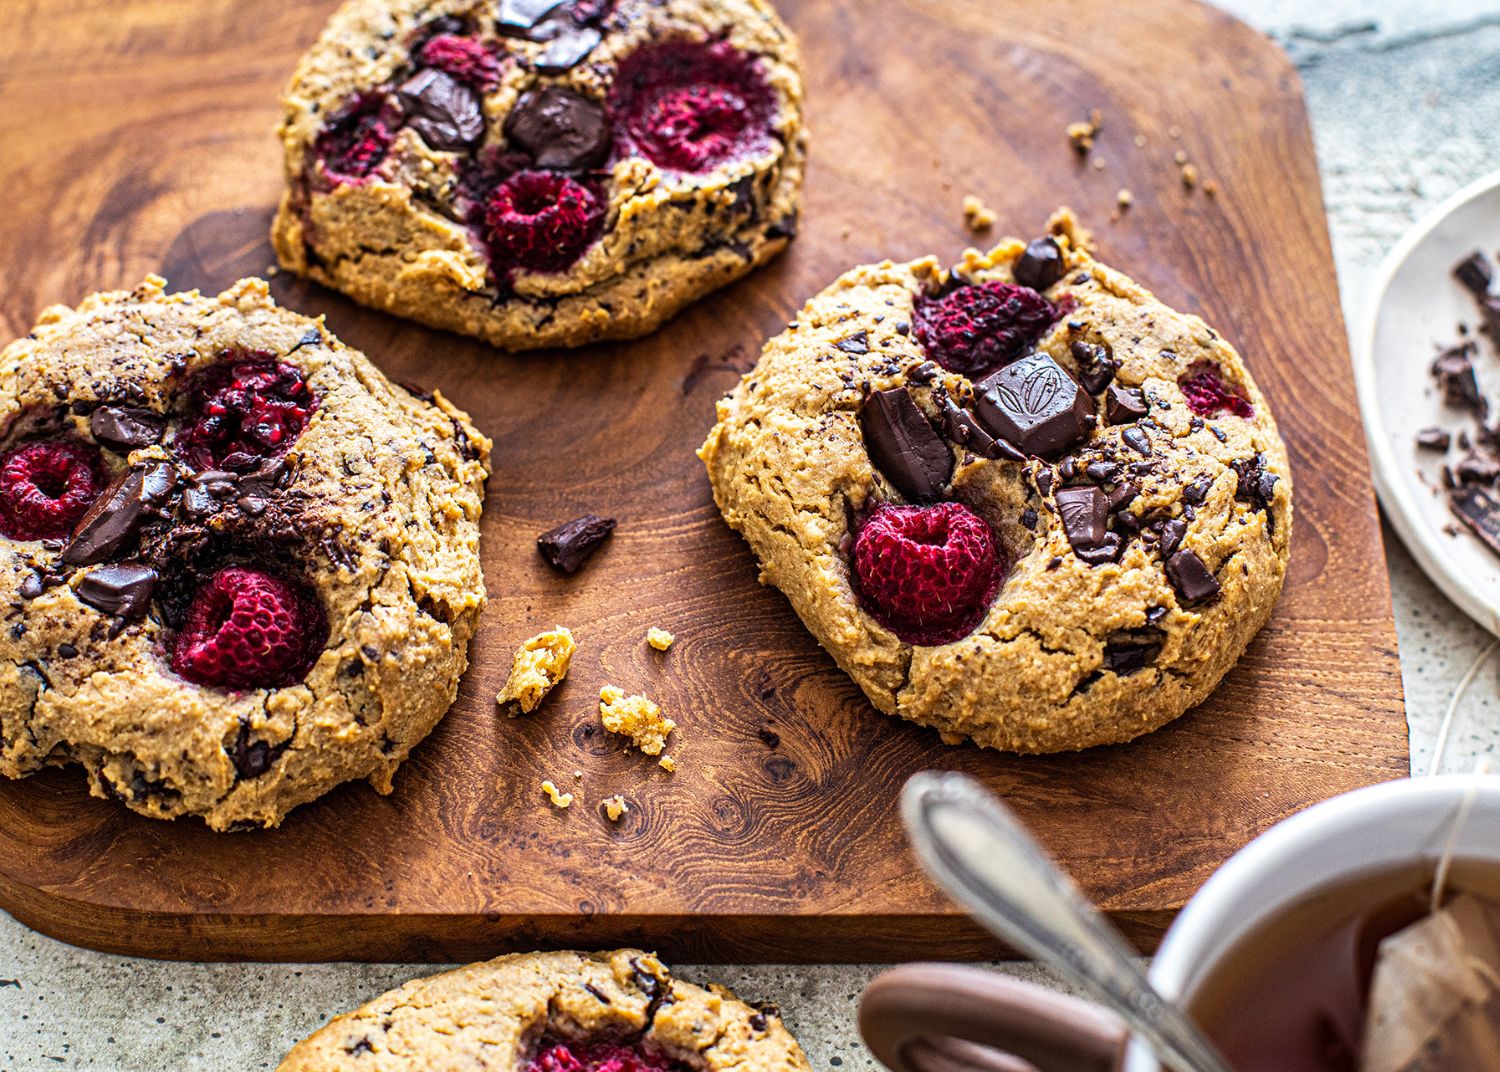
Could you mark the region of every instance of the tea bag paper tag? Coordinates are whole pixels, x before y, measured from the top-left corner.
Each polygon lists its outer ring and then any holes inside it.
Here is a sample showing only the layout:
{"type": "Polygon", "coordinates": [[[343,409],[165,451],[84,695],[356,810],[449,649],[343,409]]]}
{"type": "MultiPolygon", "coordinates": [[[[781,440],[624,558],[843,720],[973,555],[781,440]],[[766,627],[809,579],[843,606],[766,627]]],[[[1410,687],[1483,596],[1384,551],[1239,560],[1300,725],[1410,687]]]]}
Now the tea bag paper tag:
{"type": "Polygon", "coordinates": [[[1500,1067],[1500,908],[1466,894],[1454,898],[1448,905],[1380,942],[1361,1046],[1360,1072],[1462,1072],[1500,1067]]]}

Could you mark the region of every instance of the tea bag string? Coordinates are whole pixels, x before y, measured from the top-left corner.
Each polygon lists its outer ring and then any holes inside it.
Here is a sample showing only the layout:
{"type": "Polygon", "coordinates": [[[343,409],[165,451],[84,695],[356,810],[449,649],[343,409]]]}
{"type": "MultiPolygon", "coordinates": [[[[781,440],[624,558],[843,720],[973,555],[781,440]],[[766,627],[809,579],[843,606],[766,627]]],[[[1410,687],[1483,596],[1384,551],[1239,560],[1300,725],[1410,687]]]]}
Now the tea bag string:
{"type": "Polygon", "coordinates": [[[1440,726],[1427,774],[1431,776],[1437,774],[1447,747],[1459,705],[1464,695],[1482,667],[1500,646],[1500,638],[1493,641],[1475,658],[1454,691],[1440,726]]]}
{"type": "Polygon", "coordinates": [[[1467,822],[1478,794],[1482,778],[1488,774],[1489,762],[1487,757],[1482,757],[1477,763],[1469,784],[1459,802],[1458,808],[1454,815],[1434,876],[1430,894],[1430,911],[1437,912],[1441,906],[1459,837],[1467,822]]]}

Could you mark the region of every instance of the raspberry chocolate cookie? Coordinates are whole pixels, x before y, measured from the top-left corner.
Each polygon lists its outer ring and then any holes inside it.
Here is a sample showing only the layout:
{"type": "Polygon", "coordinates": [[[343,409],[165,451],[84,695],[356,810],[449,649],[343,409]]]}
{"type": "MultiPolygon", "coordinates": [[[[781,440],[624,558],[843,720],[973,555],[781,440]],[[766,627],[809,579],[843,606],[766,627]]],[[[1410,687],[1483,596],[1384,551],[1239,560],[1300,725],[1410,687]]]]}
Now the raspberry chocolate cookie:
{"type": "Polygon", "coordinates": [[[1090,258],[1065,212],[1048,235],[1028,244],[1009,240],[944,272],[933,259],[856,268],[809,302],[788,330],[767,344],[758,365],[718,407],[718,421],[701,452],[724,518],[750,542],[767,581],[782,589],[813,634],[880,709],[941,730],[944,739],[1021,752],[1054,752],[1125,741],[1158,728],[1206,698],[1266,620],[1281,589],[1289,545],[1292,494],[1286,453],[1267,405],[1234,349],[1198,318],[1174,312],[1137,284],[1090,258]]]}
{"type": "Polygon", "coordinates": [[[280,263],[372,306],[514,350],[634,337],[651,331],[687,304],[749,272],[783,249],[795,232],[804,159],[800,74],[793,36],[763,0],[347,0],[302,61],[286,94],[281,129],[288,187],[272,232],[280,263]]]}
{"type": "Polygon", "coordinates": [[[0,692],[0,774],[20,778],[49,765],[79,763],[96,792],[152,817],[202,816],[213,829],[277,824],[290,809],[354,778],[389,792],[394,771],[451,705],[484,597],[476,540],[490,443],[446,400],[391,385],[366,358],[329,335],[322,323],[277,308],[261,280],[247,279],[217,297],[167,293],[154,276],[134,291],[94,295],[75,309],[51,307],[30,334],[0,352],[0,692]]]}
{"type": "Polygon", "coordinates": [[[808,1061],[772,1006],[752,1007],[721,987],[703,988],[674,979],[656,957],[633,949],[599,953],[556,952],[510,955],[408,983],[338,1018],[292,1049],[277,1072],[403,1072],[468,1069],[501,1072],[784,1072],[809,1072],[808,1061]]]}

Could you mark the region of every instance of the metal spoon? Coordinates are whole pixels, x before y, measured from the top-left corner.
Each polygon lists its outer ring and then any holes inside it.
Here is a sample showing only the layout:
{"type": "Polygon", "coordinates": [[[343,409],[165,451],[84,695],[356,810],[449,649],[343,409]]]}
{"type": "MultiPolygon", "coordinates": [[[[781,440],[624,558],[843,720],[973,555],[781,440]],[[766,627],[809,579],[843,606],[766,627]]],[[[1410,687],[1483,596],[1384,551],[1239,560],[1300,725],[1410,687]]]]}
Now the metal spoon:
{"type": "Polygon", "coordinates": [[[926,772],[911,777],[902,794],[902,811],[910,839],[922,863],[943,889],[990,930],[1023,953],[1054,968],[1102,1004],[1112,1009],[1169,1065],[1181,1072],[1233,1072],[1225,1059],[1179,1006],[1166,1000],[1150,984],[1121,935],[1058,868],[1007,807],[966,774],[926,772]]]}

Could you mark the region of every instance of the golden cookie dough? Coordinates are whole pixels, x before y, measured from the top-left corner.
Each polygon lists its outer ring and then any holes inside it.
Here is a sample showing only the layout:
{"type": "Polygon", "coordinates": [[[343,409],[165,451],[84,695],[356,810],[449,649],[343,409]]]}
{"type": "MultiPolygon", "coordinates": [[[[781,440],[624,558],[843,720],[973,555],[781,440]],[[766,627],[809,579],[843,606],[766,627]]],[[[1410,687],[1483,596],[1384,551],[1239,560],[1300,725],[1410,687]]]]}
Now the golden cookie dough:
{"type": "Polygon", "coordinates": [[[1066,270],[1044,292],[1062,311],[1036,345],[1076,378],[1075,344],[1105,347],[1120,364],[1114,383],[1142,390],[1151,407],[1140,421],[1111,425],[1097,396],[1098,424],[1070,453],[1075,463],[989,460],[951,442],[955,468],[946,493],[985,519],[1013,560],[1008,576],[978,626],[959,640],[934,646],[908,644],[864,610],[851,583],[850,549],[862,511],[906,500],[870,462],[858,417],[867,393],[905,386],[929,422],[941,429],[939,392],[967,404],[974,392],[968,378],[931,363],[913,325],[915,301],[956,281],[1010,281],[1026,243],[1007,239],[985,254],[971,249],[949,274],[933,258],[856,267],[808,302],[790,328],[766,344],[760,362],[718,406],[718,421],[700,452],[723,516],[748,542],[760,564],[761,580],[782,590],[810,631],[879,709],[995,749],[1051,753],[1128,740],[1161,727],[1207,697],[1267,619],[1282,587],[1290,540],[1292,488],[1286,453],[1267,403],[1232,346],[1199,318],[1170,310],[1139,284],[1088,256],[1070,215],[1060,214],[1054,228],[1066,270]],[[1125,508],[1142,527],[1169,519],[1186,524],[1180,547],[1195,553],[1221,586],[1217,599],[1200,603],[1179,597],[1157,553],[1139,536],[1128,538],[1119,560],[1091,566],[1074,553],[1056,511],[1056,490],[1083,479],[1094,460],[1113,460],[1140,488],[1125,508]],[[1178,381],[1203,362],[1254,407],[1249,420],[1226,412],[1200,419],[1187,406],[1178,381]],[[1122,650],[1147,654],[1136,669],[1116,658],[1122,650]],[[1129,446],[1144,434],[1150,458],[1129,446]]]}

